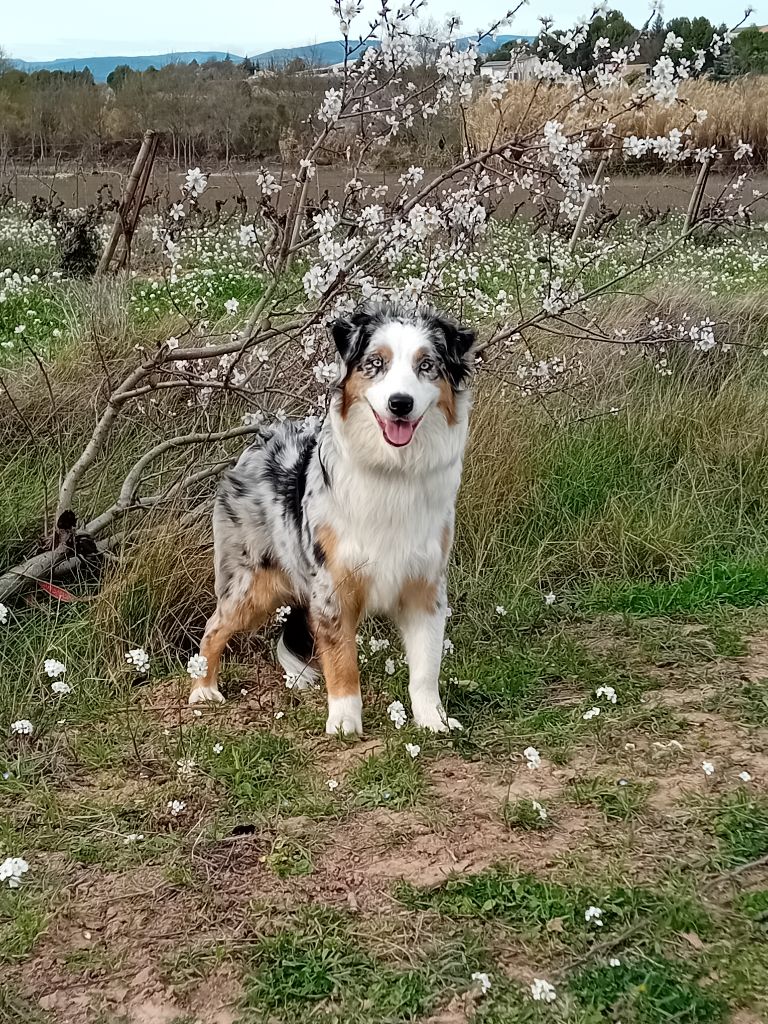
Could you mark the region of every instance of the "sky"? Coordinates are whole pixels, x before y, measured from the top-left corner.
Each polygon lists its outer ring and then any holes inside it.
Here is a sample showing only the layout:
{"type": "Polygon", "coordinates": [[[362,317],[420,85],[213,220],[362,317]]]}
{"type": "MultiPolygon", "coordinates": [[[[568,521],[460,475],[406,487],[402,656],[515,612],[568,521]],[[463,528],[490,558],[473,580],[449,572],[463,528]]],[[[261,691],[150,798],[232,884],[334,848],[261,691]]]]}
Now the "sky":
{"type": "MultiPolygon", "coordinates": [[[[0,20],[0,47],[16,59],[39,60],[72,57],[155,54],[196,50],[220,50],[250,56],[277,47],[307,45],[340,37],[337,22],[331,11],[331,0],[214,0],[133,0],[127,5],[101,0],[27,0],[2,0],[0,20]]],[[[552,15],[558,24],[568,24],[590,9],[590,0],[533,0],[517,15],[509,34],[536,34],[539,14],[552,15]]],[[[453,11],[461,14],[468,34],[489,23],[510,5],[510,0],[431,0],[425,15],[437,18],[453,11]]],[[[716,24],[733,16],[735,7],[723,5],[722,0],[666,0],[665,17],[706,15],[716,24]]],[[[645,0],[615,0],[615,4],[636,26],[647,18],[648,4],[645,0]]],[[[761,8],[768,5],[761,3],[751,20],[761,24],[761,8]]],[[[376,9],[375,0],[366,0],[366,12],[376,9]]]]}

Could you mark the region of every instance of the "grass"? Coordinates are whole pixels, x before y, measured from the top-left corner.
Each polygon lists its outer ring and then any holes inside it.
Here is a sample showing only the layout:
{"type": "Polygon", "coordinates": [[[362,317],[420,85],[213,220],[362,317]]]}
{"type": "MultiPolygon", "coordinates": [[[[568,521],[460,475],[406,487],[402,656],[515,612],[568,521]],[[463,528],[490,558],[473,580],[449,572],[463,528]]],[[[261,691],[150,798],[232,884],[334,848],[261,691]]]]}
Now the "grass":
{"type": "MultiPolygon", "coordinates": [[[[585,374],[570,397],[553,396],[548,404],[500,398],[499,382],[480,377],[449,579],[452,651],[443,663],[445,704],[465,728],[442,738],[394,728],[384,709],[393,699],[408,700],[396,631],[377,622],[363,631],[366,747],[324,736],[322,693],[289,694],[272,666],[273,628],[235,645],[222,671],[228,704],[195,715],[184,703],[183,664],[197,645],[213,591],[208,527],[180,523],[185,506],[162,506],[106,566],[101,580],[73,583],[76,604],[55,604],[41,593],[11,608],[0,642],[0,855],[26,857],[31,867],[20,890],[0,889],[0,949],[8,986],[0,986],[0,1020],[36,1020],[41,995],[78,986],[96,1009],[104,974],[148,975],[168,1019],[191,1020],[224,1007],[242,1022],[392,1024],[473,1018],[480,1024],[592,1024],[612,1018],[630,1024],[722,1024],[740,1010],[759,1019],[768,1013],[764,877],[753,863],[768,854],[768,820],[759,765],[768,748],[759,652],[768,619],[768,524],[765,361],[740,348],[707,361],[676,357],[673,377],[660,377],[644,357],[599,353],[579,344],[585,374]],[[64,660],[72,694],[56,698],[41,667],[47,656],[64,660]],[[529,996],[532,977],[551,977],[559,990],[556,1004],[537,1004],[529,996]],[[134,646],[145,646],[153,659],[148,680],[136,677],[123,657],[134,646]],[[654,758],[654,743],[673,737],[684,751],[669,762],[654,758]],[[7,731],[17,718],[33,719],[34,735],[20,740],[7,731]],[[714,883],[738,867],[744,892],[714,883]],[[538,748],[542,767],[529,771],[522,750],[538,748]],[[584,920],[589,905],[603,909],[603,927],[584,920]],[[480,996],[475,972],[489,973],[492,989],[480,996]],[[708,758],[719,766],[709,783],[698,768],[708,758]],[[595,694],[602,685],[617,690],[616,706],[595,694]],[[392,642],[386,650],[371,651],[370,635],[392,642]],[[744,787],[736,774],[747,766],[755,781],[744,787]],[[406,741],[422,745],[415,760],[404,751],[406,741]],[[174,798],[186,803],[178,817],[167,810],[174,798]],[[84,941],[85,921],[101,925],[84,941]],[[667,707],[669,693],[691,698],[667,707]]],[[[11,563],[34,546],[52,502],[48,492],[91,429],[107,366],[116,375],[144,348],[186,331],[183,315],[199,286],[224,333],[237,326],[222,305],[232,295],[245,307],[263,286],[225,237],[204,240],[174,295],[148,280],[37,286],[27,294],[46,371],[21,353],[7,355],[16,406],[0,419],[0,557],[11,563]]],[[[643,304],[664,316],[714,317],[724,340],[768,347],[763,233],[689,245],[663,272],[691,283],[673,293],[655,270],[637,280],[643,304]]],[[[246,411],[236,400],[204,410],[177,403],[129,416],[81,492],[82,520],[114,498],[127,466],[165,431],[165,413],[182,429],[216,429],[246,411]]],[[[477,286],[492,300],[541,241],[516,224],[495,228],[477,286]]],[[[589,270],[597,283],[638,252],[631,226],[618,225],[615,252],[589,270]]],[[[611,294],[599,306],[600,321],[620,327],[638,319],[641,299],[611,294]]],[[[40,238],[7,257],[19,268],[42,258],[40,238]]],[[[543,358],[552,339],[531,335],[543,358]]],[[[173,456],[162,469],[172,475],[185,465],[173,456]]],[[[240,444],[209,453],[226,461],[240,444]]],[[[3,315],[18,320],[21,299],[3,315]]]]}

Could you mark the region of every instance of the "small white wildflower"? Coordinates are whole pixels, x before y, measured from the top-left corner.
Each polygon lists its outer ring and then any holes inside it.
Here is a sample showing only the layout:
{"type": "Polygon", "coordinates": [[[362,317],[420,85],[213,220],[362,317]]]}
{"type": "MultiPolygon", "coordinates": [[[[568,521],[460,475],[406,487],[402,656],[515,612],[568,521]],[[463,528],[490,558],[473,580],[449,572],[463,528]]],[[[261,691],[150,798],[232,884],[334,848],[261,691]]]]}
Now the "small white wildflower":
{"type": "Polygon", "coordinates": [[[132,833],[127,835],[123,839],[123,845],[127,846],[145,839],[144,834],[132,833]]]}
{"type": "Polygon", "coordinates": [[[747,783],[751,781],[752,777],[750,773],[746,770],[739,773],[738,777],[742,782],[747,783]]]}
{"type": "Polygon", "coordinates": [[[411,757],[413,759],[417,758],[421,751],[420,745],[411,743],[406,743],[405,748],[408,753],[411,757]]]}
{"type": "Polygon", "coordinates": [[[216,742],[212,748],[214,753],[218,755],[222,752],[224,748],[222,743],[216,742]]]}
{"type": "Polygon", "coordinates": [[[187,667],[187,672],[192,679],[202,679],[207,675],[208,669],[208,665],[207,658],[200,654],[190,656],[187,667]]]}
{"type": "Polygon", "coordinates": [[[337,789],[339,785],[338,781],[332,778],[328,779],[326,784],[329,790],[333,791],[337,789]]]}
{"type": "Polygon", "coordinates": [[[7,606],[0,602],[0,625],[5,625],[8,620],[9,614],[7,606]]]}
{"type": "Polygon", "coordinates": [[[506,616],[508,610],[504,606],[500,605],[496,605],[495,610],[496,614],[500,616],[506,616]]]}
{"type": "Polygon", "coordinates": [[[713,763],[709,761],[704,761],[701,766],[706,776],[709,777],[713,775],[715,771],[715,767],[713,763]]]}
{"type": "Polygon", "coordinates": [[[185,191],[191,195],[196,197],[202,194],[207,186],[207,175],[203,173],[199,167],[187,171],[184,185],[181,191],[185,191]]]}
{"type": "Polygon", "coordinates": [[[556,595],[551,591],[544,596],[544,602],[546,606],[552,606],[556,601],[556,595]]]}
{"type": "Polygon", "coordinates": [[[471,976],[471,980],[478,983],[480,994],[484,995],[491,989],[491,982],[488,974],[484,972],[474,972],[471,976]]]}
{"type": "Polygon", "coordinates": [[[596,689],[596,695],[599,699],[600,696],[605,696],[608,701],[613,704],[617,704],[617,694],[614,688],[607,685],[602,685],[596,689]]]}
{"type": "Polygon", "coordinates": [[[166,342],[166,347],[170,350],[176,350],[179,346],[179,339],[173,336],[168,338],[166,342]]]}
{"type": "Polygon", "coordinates": [[[523,752],[524,757],[526,758],[529,770],[533,770],[538,769],[541,765],[541,758],[539,752],[536,748],[529,746],[523,752]]]}
{"type": "Polygon", "coordinates": [[[51,690],[55,695],[66,696],[72,692],[72,687],[63,680],[54,680],[51,685],[51,690]]]}
{"type": "Polygon", "coordinates": [[[615,957],[611,957],[608,961],[608,965],[613,968],[621,966],[621,962],[619,958],[615,957]]]}
{"type": "Polygon", "coordinates": [[[177,202],[172,204],[169,212],[171,219],[177,222],[185,218],[186,214],[182,203],[177,202]]]}
{"type": "Polygon", "coordinates": [[[33,735],[34,729],[32,722],[23,718],[10,724],[10,731],[12,734],[25,735],[33,735]]]}
{"type": "Polygon", "coordinates": [[[127,662],[134,667],[136,672],[142,674],[147,672],[149,668],[150,662],[149,656],[143,648],[137,648],[128,651],[125,656],[127,662]]]}
{"type": "Polygon", "coordinates": [[[377,653],[382,650],[389,648],[390,644],[389,640],[385,638],[381,638],[371,637],[369,641],[369,645],[371,653],[377,653]]]}
{"type": "Polygon", "coordinates": [[[167,803],[167,808],[172,816],[176,817],[182,814],[186,808],[186,801],[176,800],[175,799],[167,803]]]}
{"type": "Polygon", "coordinates": [[[548,813],[541,803],[533,799],[531,802],[534,810],[536,811],[539,817],[542,821],[548,819],[548,813]]]}
{"type": "Polygon", "coordinates": [[[444,654],[449,655],[455,653],[455,646],[450,638],[446,637],[443,643],[443,648],[444,654]]]}
{"type": "Polygon", "coordinates": [[[279,711],[274,714],[274,718],[277,720],[281,719],[285,716],[283,711],[279,711]]]}
{"type": "Polygon", "coordinates": [[[600,715],[600,707],[593,707],[582,715],[583,720],[588,721],[600,715]]]}
{"type": "Polygon", "coordinates": [[[387,708],[387,714],[398,730],[402,728],[406,724],[407,718],[407,714],[403,705],[400,701],[393,701],[387,708]]]}
{"type": "Polygon", "coordinates": [[[44,672],[51,678],[57,678],[65,673],[66,667],[63,663],[55,659],[46,659],[44,662],[44,672]]]}
{"type": "Polygon", "coordinates": [[[239,240],[241,245],[248,246],[255,244],[257,241],[257,236],[253,225],[249,224],[243,224],[239,230],[239,240]]]}
{"type": "Polygon", "coordinates": [[[285,623],[290,615],[291,609],[291,605],[284,605],[277,608],[275,616],[277,624],[281,625],[285,623]]]}
{"type": "Polygon", "coordinates": [[[543,1001],[549,1003],[554,1002],[557,996],[555,987],[545,979],[535,978],[530,986],[531,990],[532,998],[537,1001],[543,1001]]]}
{"type": "Polygon", "coordinates": [[[396,669],[395,662],[393,658],[388,658],[385,662],[384,667],[384,671],[389,675],[393,675],[396,669]]]}
{"type": "Polygon", "coordinates": [[[22,877],[29,869],[29,865],[23,858],[17,857],[8,857],[0,865],[0,882],[7,881],[9,888],[18,888],[21,884],[22,877]]]}
{"type": "Polygon", "coordinates": [[[595,906],[589,906],[585,912],[584,917],[587,923],[593,922],[597,927],[602,927],[604,923],[602,919],[603,912],[602,909],[595,906]]]}
{"type": "Polygon", "coordinates": [[[183,758],[176,761],[178,776],[183,779],[190,779],[194,776],[196,767],[196,761],[191,758],[183,758]]]}
{"type": "Polygon", "coordinates": [[[230,315],[234,315],[238,311],[239,307],[239,301],[234,297],[225,301],[224,306],[226,313],[230,315]]]}

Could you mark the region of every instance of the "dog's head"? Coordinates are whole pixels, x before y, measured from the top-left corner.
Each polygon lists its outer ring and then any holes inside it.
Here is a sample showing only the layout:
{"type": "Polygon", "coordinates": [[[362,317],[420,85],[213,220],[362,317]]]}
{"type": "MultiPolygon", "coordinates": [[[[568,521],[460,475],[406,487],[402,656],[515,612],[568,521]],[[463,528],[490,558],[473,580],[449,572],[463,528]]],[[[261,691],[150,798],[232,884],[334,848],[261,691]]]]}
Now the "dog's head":
{"type": "Polygon", "coordinates": [[[457,426],[466,403],[461,401],[471,370],[471,348],[476,337],[473,332],[429,310],[406,313],[392,306],[363,306],[350,317],[337,320],[331,326],[332,335],[344,365],[344,375],[339,387],[337,407],[343,421],[353,420],[355,430],[375,433],[381,443],[393,449],[403,449],[420,437],[437,429],[457,426]]]}

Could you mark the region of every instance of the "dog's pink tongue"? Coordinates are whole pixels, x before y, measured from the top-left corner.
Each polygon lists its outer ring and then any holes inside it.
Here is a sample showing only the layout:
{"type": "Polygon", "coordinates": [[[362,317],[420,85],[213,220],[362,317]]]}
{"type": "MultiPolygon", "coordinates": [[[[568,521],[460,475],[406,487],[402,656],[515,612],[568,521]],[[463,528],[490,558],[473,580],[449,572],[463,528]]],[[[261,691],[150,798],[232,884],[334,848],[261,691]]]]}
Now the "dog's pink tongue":
{"type": "Polygon", "coordinates": [[[415,423],[403,420],[384,420],[383,424],[385,436],[388,442],[395,446],[403,446],[409,443],[413,436],[416,425],[415,423]]]}

